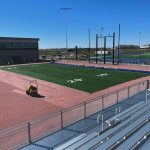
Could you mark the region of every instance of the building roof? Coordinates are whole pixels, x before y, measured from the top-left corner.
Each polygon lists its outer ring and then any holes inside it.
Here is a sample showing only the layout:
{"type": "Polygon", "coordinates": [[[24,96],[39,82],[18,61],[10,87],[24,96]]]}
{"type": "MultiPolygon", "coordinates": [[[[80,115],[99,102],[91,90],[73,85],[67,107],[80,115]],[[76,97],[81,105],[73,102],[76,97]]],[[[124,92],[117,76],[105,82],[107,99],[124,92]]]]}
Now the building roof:
{"type": "Polygon", "coordinates": [[[8,39],[8,41],[13,40],[18,40],[16,41],[21,40],[26,40],[30,41],[28,40],[33,41],[39,41],[39,38],[28,38],[14,37],[0,37],[0,41],[3,40],[7,41],[8,39]]]}

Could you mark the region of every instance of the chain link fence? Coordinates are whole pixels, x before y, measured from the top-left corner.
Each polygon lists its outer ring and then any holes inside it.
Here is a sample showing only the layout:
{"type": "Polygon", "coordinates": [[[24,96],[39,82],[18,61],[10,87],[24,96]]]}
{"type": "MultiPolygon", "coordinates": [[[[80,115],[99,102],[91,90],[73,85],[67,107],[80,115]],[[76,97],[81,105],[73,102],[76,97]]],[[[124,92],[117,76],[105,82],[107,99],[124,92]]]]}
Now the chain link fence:
{"type": "Polygon", "coordinates": [[[0,133],[0,149],[2,150],[11,149],[15,149],[31,143],[38,139],[39,139],[49,134],[64,128],[65,127],[73,123],[82,119],[111,106],[144,91],[149,88],[149,80],[144,80],[146,81],[143,81],[127,87],[99,97],[97,97],[86,102],[81,103],[77,105],[66,109],[61,111],[54,114],[51,114],[38,120],[33,121],[29,123],[20,125],[16,127],[0,133]]]}

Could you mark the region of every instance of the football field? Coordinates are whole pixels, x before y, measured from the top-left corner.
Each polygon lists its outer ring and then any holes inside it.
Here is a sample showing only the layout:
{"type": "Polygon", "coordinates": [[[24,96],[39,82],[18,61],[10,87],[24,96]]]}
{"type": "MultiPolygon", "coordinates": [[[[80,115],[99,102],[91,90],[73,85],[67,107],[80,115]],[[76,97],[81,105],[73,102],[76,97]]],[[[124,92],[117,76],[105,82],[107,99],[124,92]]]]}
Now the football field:
{"type": "Polygon", "coordinates": [[[124,71],[108,69],[100,68],[91,68],[79,66],[64,65],[58,64],[33,64],[31,65],[13,66],[5,67],[1,68],[4,70],[13,72],[33,77],[50,82],[69,87],[83,91],[90,93],[91,93],[113,86],[122,83],[139,78],[140,78],[147,75],[139,72],[124,71]]]}

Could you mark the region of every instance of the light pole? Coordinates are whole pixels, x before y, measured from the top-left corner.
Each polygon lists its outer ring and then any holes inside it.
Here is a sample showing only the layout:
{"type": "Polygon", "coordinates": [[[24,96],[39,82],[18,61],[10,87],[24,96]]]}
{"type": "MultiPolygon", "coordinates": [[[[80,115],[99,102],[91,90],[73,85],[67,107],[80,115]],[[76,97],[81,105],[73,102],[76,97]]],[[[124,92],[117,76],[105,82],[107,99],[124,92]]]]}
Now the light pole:
{"type": "Polygon", "coordinates": [[[89,62],[90,64],[90,60],[91,50],[91,31],[89,27],[89,50],[88,48],[89,54],[89,62]]]}
{"type": "Polygon", "coordinates": [[[141,64],[141,53],[140,49],[141,43],[141,32],[139,32],[139,47],[140,59],[140,66],[141,64]]]}
{"type": "Polygon", "coordinates": [[[67,57],[67,61],[69,57],[68,46],[68,16],[67,12],[73,9],[71,8],[66,7],[64,8],[60,8],[61,11],[65,11],[66,15],[66,24],[65,22],[66,26],[66,34],[65,32],[66,38],[66,47],[67,57]]]}
{"type": "Polygon", "coordinates": [[[119,66],[120,58],[120,23],[119,25],[119,29],[118,42],[118,64],[119,66]]]}
{"type": "Polygon", "coordinates": [[[141,41],[141,32],[139,32],[139,47],[140,49],[141,41]]]}

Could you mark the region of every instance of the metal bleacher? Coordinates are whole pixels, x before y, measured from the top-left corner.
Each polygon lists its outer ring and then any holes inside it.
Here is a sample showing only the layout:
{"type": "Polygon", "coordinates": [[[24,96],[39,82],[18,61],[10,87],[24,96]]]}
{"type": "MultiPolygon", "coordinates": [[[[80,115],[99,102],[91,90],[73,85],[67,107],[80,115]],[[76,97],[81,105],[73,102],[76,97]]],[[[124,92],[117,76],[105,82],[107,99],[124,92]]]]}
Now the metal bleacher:
{"type": "Polygon", "coordinates": [[[145,102],[143,101],[140,102],[129,108],[120,113],[109,119],[105,121],[105,122],[109,124],[110,127],[112,123],[113,125],[114,121],[116,123],[118,121],[123,120],[133,113],[137,111],[143,107],[144,107],[148,104],[147,103],[143,104],[145,102]]]}
{"type": "Polygon", "coordinates": [[[96,150],[105,149],[110,149],[116,147],[121,141],[126,139],[127,137],[132,135],[133,133],[139,129],[144,125],[146,125],[149,120],[150,119],[146,119],[150,117],[150,114],[145,114],[147,115],[144,115],[136,121],[134,122],[133,122],[129,125],[113,136],[109,138],[108,139],[107,141],[100,145],[96,145],[93,147],[97,147],[96,150]]]}
{"type": "Polygon", "coordinates": [[[135,148],[133,147],[139,144],[138,142],[140,141],[141,137],[147,138],[144,136],[147,135],[150,131],[150,122],[149,122],[145,125],[139,130],[124,142],[122,143],[124,144],[122,144],[116,148],[116,150],[125,149],[130,149],[135,148]]]}
{"type": "MultiPolygon", "coordinates": [[[[119,114],[118,117],[121,122],[117,125],[104,132],[97,133],[93,133],[89,135],[85,136],[81,139],[73,143],[68,142],[64,144],[67,145],[63,147],[63,150],[95,150],[93,149],[99,150],[103,149],[103,150],[107,149],[111,149],[119,147],[120,147],[124,149],[128,148],[126,146],[127,143],[129,149],[133,147],[138,143],[141,138],[147,134],[150,130],[149,126],[150,124],[149,120],[150,116],[150,104],[147,100],[146,102],[140,102],[137,104],[119,114]]],[[[56,148],[55,150],[62,150],[62,144],[61,146],[56,148]]]]}
{"type": "Polygon", "coordinates": [[[86,133],[85,135],[84,133],[80,135],[66,143],[62,145],[57,148],[53,149],[56,150],[65,149],[67,147],[79,141],[85,137],[86,137],[86,133]]]}
{"type": "Polygon", "coordinates": [[[102,111],[97,113],[92,116],[87,117],[85,120],[87,120],[82,124],[84,125],[88,127],[90,127],[85,123],[90,122],[92,127],[90,132],[86,131],[89,129],[80,131],[79,127],[84,129],[84,126],[81,126],[82,122],[82,121],[71,126],[64,128],[64,130],[63,131],[59,131],[59,136],[61,139],[61,132],[64,133],[68,132],[66,140],[63,141],[52,146],[55,140],[53,140],[57,137],[53,135],[49,137],[46,137],[46,139],[42,139],[32,144],[21,149],[22,150],[33,150],[37,149],[42,150],[42,149],[63,150],[107,150],[112,149],[119,150],[123,149],[124,150],[136,150],[137,148],[141,148],[141,150],[148,150],[141,144],[145,143],[150,144],[146,142],[150,140],[150,104],[149,93],[150,89],[149,91],[145,91],[142,95],[143,99],[140,98],[140,96],[136,96],[132,98],[128,101],[132,105],[128,105],[126,100],[115,106],[116,107],[112,106],[113,111],[110,109],[102,111]],[[108,116],[104,115],[103,121],[99,120],[100,125],[96,123],[96,119],[99,114],[104,114],[108,112],[109,114],[108,116]],[[118,106],[125,106],[121,112],[117,113],[116,112],[116,108],[118,108],[118,106]],[[69,132],[72,133],[73,136],[70,135],[71,138],[67,138],[69,137],[69,132]],[[133,105],[131,102],[135,101],[133,105]],[[73,133],[77,130],[79,130],[75,133],[73,133]],[[81,125],[80,126],[77,125],[80,124],[81,125]],[[95,122],[95,124],[92,123],[95,122]],[[104,128],[101,127],[104,126],[104,128]],[[41,146],[41,148],[38,147],[41,146]]]}
{"type": "Polygon", "coordinates": [[[148,99],[149,94],[150,96],[150,89],[147,89],[146,92],[146,102],[148,99]]]}

